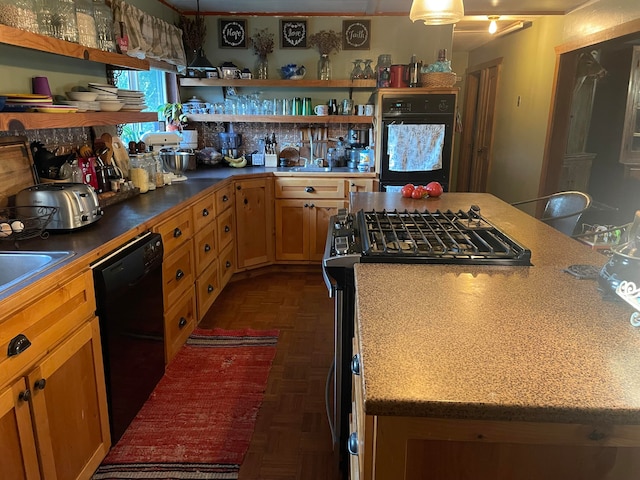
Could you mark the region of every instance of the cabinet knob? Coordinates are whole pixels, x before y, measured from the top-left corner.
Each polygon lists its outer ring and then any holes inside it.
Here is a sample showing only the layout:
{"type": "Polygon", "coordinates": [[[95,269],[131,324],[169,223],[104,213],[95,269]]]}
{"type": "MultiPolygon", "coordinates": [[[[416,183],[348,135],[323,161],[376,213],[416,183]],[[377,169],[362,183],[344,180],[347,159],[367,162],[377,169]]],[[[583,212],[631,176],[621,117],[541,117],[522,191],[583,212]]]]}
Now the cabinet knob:
{"type": "Polygon", "coordinates": [[[310,205],[306,203],[302,206],[304,206],[304,208],[308,208],[309,206],[310,205]]]}
{"type": "Polygon", "coordinates": [[[230,232],[230,227],[227,225],[225,225],[224,230],[225,234],[226,233],[230,232]]]}
{"type": "Polygon", "coordinates": [[[356,456],[358,455],[358,442],[357,433],[353,431],[349,437],[347,444],[347,446],[348,450],[351,455],[356,456]]]}
{"type": "Polygon", "coordinates": [[[175,239],[176,238],[181,237],[182,233],[180,229],[180,228],[176,228],[175,227],[173,235],[175,239]]]}
{"type": "Polygon", "coordinates": [[[227,267],[225,268],[229,268],[231,267],[231,263],[230,261],[226,261],[225,266],[227,267]]]}
{"type": "Polygon", "coordinates": [[[28,389],[25,390],[19,393],[18,399],[21,401],[28,402],[31,400],[32,395],[30,390],[28,389]]]}
{"type": "Polygon", "coordinates": [[[351,182],[350,186],[353,187],[355,187],[357,185],[353,182],[351,182]]]}
{"type": "Polygon", "coordinates": [[[187,320],[185,317],[181,317],[178,323],[178,325],[179,329],[180,329],[184,328],[187,324],[187,320]]]}
{"type": "Polygon", "coordinates": [[[315,204],[311,203],[309,206],[310,208],[314,208],[315,206],[315,204]]]}
{"type": "Polygon", "coordinates": [[[224,202],[228,201],[228,197],[227,195],[223,195],[222,200],[224,202]]]}
{"type": "Polygon", "coordinates": [[[237,185],[236,189],[237,187],[237,190],[241,190],[242,186],[241,188],[241,185],[237,185]]]}
{"type": "Polygon", "coordinates": [[[352,357],[351,366],[351,370],[354,375],[360,375],[360,359],[358,354],[357,354],[352,357]]]}
{"type": "Polygon", "coordinates": [[[205,217],[206,217],[210,214],[209,213],[208,209],[204,208],[202,212],[202,216],[205,217]]]}
{"type": "Polygon", "coordinates": [[[314,187],[310,186],[306,186],[308,187],[305,187],[305,192],[307,193],[311,193],[315,191],[314,187]]]}
{"type": "Polygon", "coordinates": [[[211,246],[209,244],[205,244],[204,248],[204,252],[206,253],[210,251],[211,250],[211,246]]]}
{"type": "Polygon", "coordinates": [[[30,341],[24,334],[19,334],[9,341],[8,350],[7,354],[9,357],[17,355],[21,353],[32,345],[30,341]]]}
{"type": "Polygon", "coordinates": [[[209,283],[207,290],[207,291],[209,294],[213,292],[214,291],[214,287],[210,284],[209,283]]]}
{"type": "Polygon", "coordinates": [[[34,382],[34,389],[41,390],[42,390],[45,388],[46,384],[46,379],[44,378],[42,378],[34,382]]]}
{"type": "Polygon", "coordinates": [[[247,198],[244,199],[244,203],[246,206],[249,202],[247,198]]]}
{"type": "Polygon", "coordinates": [[[182,279],[185,275],[185,274],[181,269],[177,269],[175,277],[177,281],[178,280],[182,279]]]}

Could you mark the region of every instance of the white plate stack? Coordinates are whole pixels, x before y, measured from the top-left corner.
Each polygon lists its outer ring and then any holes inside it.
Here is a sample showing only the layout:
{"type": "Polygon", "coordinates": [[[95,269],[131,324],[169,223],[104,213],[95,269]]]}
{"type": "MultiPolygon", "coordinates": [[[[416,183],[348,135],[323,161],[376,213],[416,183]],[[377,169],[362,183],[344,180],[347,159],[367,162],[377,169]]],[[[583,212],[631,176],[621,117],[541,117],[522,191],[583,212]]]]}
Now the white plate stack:
{"type": "Polygon", "coordinates": [[[95,101],[100,104],[99,110],[104,111],[118,111],[122,106],[122,102],[119,101],[117,93],[118,92],[118,88],[112,85],[95,83],[88,83],[89,92],[90,91],[99,93],[95,101]]]}
{"type": "Polygon", "coordinates": [[[120,102],[124,103],[122,110],[127,111],[139,112],[147,108],[144,96],[144,92],[135,90],[117,89],[117,96],[120,102]]]}

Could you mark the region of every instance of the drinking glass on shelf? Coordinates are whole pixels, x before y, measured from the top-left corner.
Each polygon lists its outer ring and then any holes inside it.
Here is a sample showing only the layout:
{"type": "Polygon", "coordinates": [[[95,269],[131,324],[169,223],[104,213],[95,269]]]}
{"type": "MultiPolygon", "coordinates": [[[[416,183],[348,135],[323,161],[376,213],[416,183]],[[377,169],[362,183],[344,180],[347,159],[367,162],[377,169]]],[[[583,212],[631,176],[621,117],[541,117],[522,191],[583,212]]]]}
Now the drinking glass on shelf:
{"type": "Polygon", "coordinates": [[[351,73],[351,79],[359,79],[363,78],[363,71],[361,65],[362,61],[361,59],[357,59],[352,62],[354,66],[351,73]]]}
{"type": "Polygon", "coordinates": [[[365,66],[363,72],[363,78],[367,79],[371,79],[375,78],[375,75],[373,70],[371,66],[372,60],[373,59],[366,59],[364,60],[365,66]]]}

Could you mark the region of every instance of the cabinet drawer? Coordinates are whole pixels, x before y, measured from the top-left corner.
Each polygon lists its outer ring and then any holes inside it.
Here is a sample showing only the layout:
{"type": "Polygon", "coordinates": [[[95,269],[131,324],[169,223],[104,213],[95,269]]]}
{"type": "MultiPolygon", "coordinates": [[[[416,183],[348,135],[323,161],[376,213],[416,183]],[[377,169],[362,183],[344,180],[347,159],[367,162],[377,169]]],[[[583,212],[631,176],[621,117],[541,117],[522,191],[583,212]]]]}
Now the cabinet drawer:
{"type": "Polygon", "coordinates": [[[230,244],[226,249],[222,251],[219,257],[220,279],[220,288],[224,288],[232,276],[235,272],[235,252],[234,245],[230,244]]]}
{"type": "Polygon", "coordinates": [[[215,206],[215,195],[208,195],[191,206],[193,220],[194,232],[198,232],[205,226],[212,222],[215,218],[216,213],[215,206]]]}
{"type": "Polygon", "coordinates": [[[0,320],[0,388],[10,381],[23,373],[39,359],[95,313],[96,307],[93,286],[92,272],[88,271],[57,287],[48,294],[25,306],[6,319],[0,320]],[[31,345],[16,355],[8,356],[8,352],[10,341],[22,334],[30,341],[31,345]]]}
{"type": "Polygon", "coordinates": [[[345,182],[343,178],[275,178],[275,198],[325,198],[329,199],[336,198],[345,198],[345,182]]]}
{"type": "Polygon", "coordinates": [[[193,225],[193,220],[191,210],[187,209],[168,220],[158,225],[155,229],[156,232],[161,234],[162,238],[165,255],[174,251],[177,247],[181,245],[187,240],[191,238],[194,232],[193,225]]]}
{"type": "Polygon", "coordinates": [[[195,299],[192,289],[188,294],[186,294],[175,303],[165,314],[164,325],[165,323],[165,358],[166,364],[170,362],[178,351],[184,344],[196,325],[196,312],[195,299]]]}
{"type": "Polygon", "coordinates": [[[229,184],[219,189],[215,192],[215,198],[216,212],[219,214],[230,207],[233,203],[233,184],[229,182],[229,184]]]}
{"type": "Polygon", "coordinates": [[[200,322],[219,294],[221,290],[220,285],[220,281],[218,265],[218,261],[215,261],[209,265],[202,275],[200,275],[196,281],[196,294],[198,318],[198,322],[200,322]]]}
{"type": "Polygon", "coordinates": [[[370,178],[351,178],[345,180],[346,187],[347,191],[351,193],[364,192],[374,192],[374,179],[370,178]]]}
{"type": "Polygon", "coordinates": [[[217,223],[213,222],[197,232],[194,238],[194,249],[196,276],[199,276],[211,263],[217,256],[218,251],[217,246],[217,223]]]}
{"type": "Polygon", "coordinates": [[[218,237],[218,250],[221,251],[229,244],[231,243],[234,237],[235,228],[234,227],[234,211],[230,209],[218,215],[217,221],[218,237]]]}
{"type": "Polygon", "coordinates": [[[193,286],[195,279],[193,264],[193,254],[191,244],[187,243],[184,247],[165,258],[163,265],[163,288],[164,310],[166,311],[174,305],[187,290],[193,290],[193,286]]]}

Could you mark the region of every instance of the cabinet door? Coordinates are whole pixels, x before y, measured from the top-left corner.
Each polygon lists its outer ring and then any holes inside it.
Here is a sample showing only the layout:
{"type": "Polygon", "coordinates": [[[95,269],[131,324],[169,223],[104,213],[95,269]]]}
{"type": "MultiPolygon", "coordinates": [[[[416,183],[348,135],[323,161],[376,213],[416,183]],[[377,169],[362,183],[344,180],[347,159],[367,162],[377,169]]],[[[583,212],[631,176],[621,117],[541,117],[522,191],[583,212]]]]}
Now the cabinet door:
{"type": "Polygon", "coordinates": [[[272,179],[269,178],[235,181],[236,236],[237,262],[237,269],[253,267],[272,262],[273,258],[273,196],[272,179]]]}
{"type": "Polygon", "coordinates": [[[164,324],[165,326],[165,361],[167,365],[173,359],[180,348],[182,347],[193,330],[197,322],[196,315],[196,302],[194,292],[190,291],[181,296],[171,308],[165,312],[164,324]]]}
{"type": "Polygon", "coordinates": [[[87,479],[91,476],[108,452],[110,445],[110,437],[103,365],[98,320],[94,317],[44,359],[28,376],[28,382],[32,395],[32,413],[43,476],[47,479],[87,479]]]}
{"type": "Polygon", "coordinates": [[[350,178],[344,181],[347,183],[349,193],[368,192],[372,192],[374,187],[374,179],[370,178],[366,178],[362,179],[358,178],[350,178]]]}
{"type": "Polygon", "coordinates": [[[629,84],[623,136],[620,162],[626,164],[640,164],[640,47],[634,47],[629,84]]]}
{"type": "Polygon", "coordinates": [[[348,202],[333,200],[317,200],[310,203],[308,208],[309,220],[309,255],[308,259],[314,261],[321,261],[324,253],[329,226],[330,217],[337,214],[338,208],[345,208],[348,202]]]}
{"type": "Polygon", "coordinates": [[[289,200],[276,200],[275,204],[276,248],[276,260],[281,261],[303,261],[309,259],[309,218],[308,211],[310,202],[306,200],[293,199],[289,200]]]}
{"type": "Polygon", "coordinates": [[[22,378],[7,389],[0,393],[0,453],[0,470],[3,480],[33,480],[40,479],[40,475],[35,443],[30,415],[29,402],[20,398],[27,389],[25,379],[22,378]]]}

